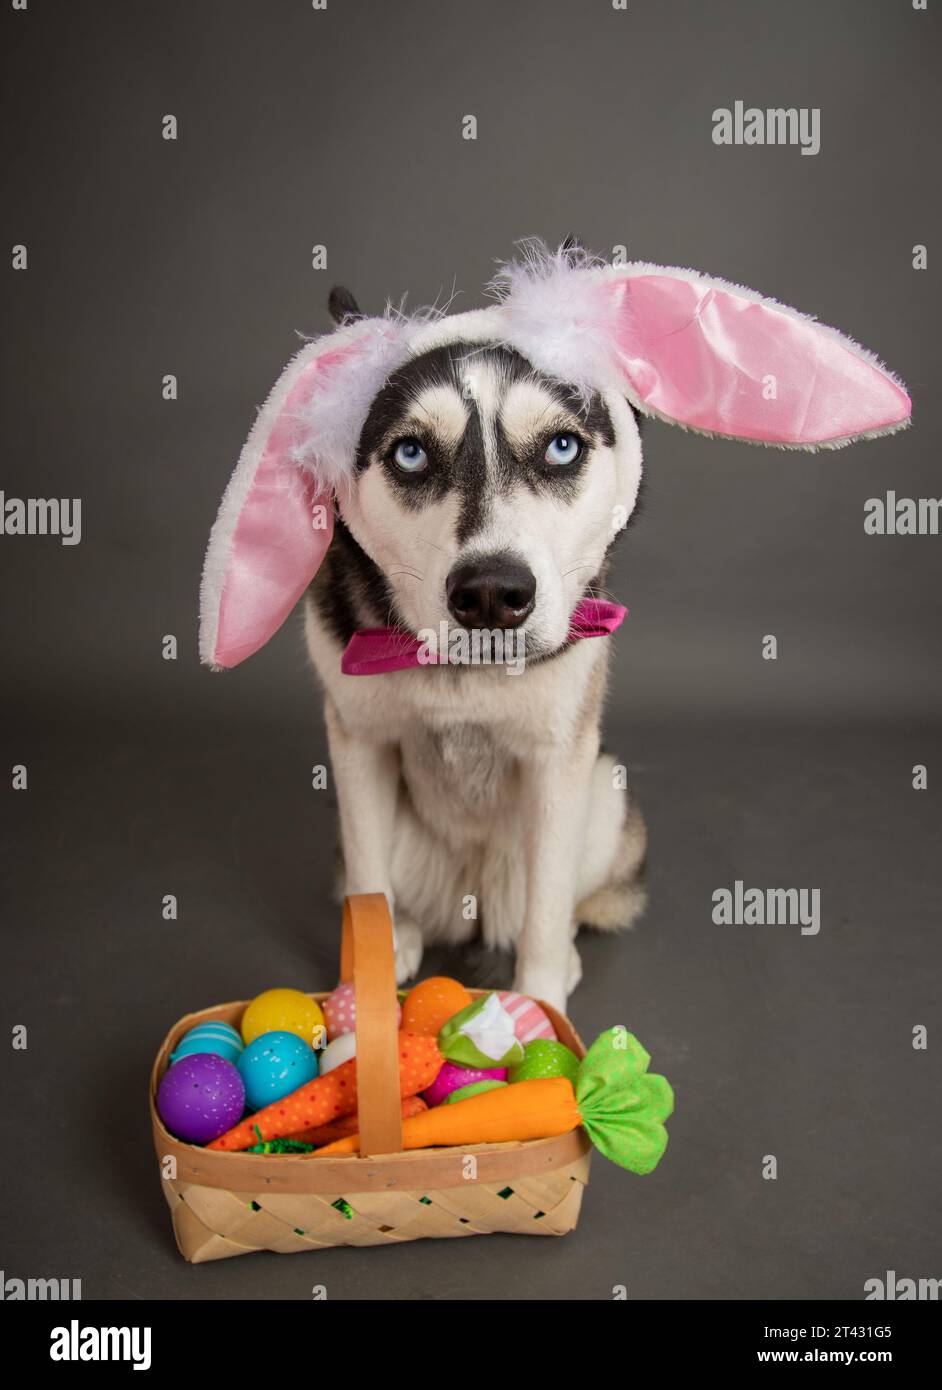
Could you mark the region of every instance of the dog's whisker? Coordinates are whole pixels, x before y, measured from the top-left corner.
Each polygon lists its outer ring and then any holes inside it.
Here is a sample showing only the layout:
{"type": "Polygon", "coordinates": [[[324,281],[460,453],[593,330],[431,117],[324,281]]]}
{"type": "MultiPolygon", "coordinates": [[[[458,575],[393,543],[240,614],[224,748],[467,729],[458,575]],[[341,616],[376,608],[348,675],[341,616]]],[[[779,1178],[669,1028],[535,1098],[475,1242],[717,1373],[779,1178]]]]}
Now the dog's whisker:
{"type": "Polygon", "coordinates": [[[592,588],[597,597],[605,598],[616,604],[620,603],[618,596],[605,586],[601,585],[597,585],[592,588]]]}

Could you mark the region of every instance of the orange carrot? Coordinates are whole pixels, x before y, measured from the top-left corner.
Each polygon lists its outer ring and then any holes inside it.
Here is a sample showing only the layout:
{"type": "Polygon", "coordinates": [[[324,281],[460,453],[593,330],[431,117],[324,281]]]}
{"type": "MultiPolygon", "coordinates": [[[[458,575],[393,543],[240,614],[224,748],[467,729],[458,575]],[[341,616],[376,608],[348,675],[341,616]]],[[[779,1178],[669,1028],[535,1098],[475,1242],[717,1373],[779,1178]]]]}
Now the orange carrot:
{"type": "MultiPolygon", "coordinates": [[[[259,1141],[296,1136],[299,1131],[323,1125],[354,1112],[357,1107],[356,1058],[352,1058],[332,1071],[320,1076],[278,1101],[249,1116],[207,1146],[213,1150],[237,1151],[252,1147],[259,1141]]],[[[443,1063],[435,1038],[399,1032],[400,1095],[414,1095],[431,1085],[443,1063]]]]}
{"type": "MultiPolygon", "coordinates": [[[[338,1119],[321,1126],[303,1130],[292,1136],[293,1139],[318,1146],[325,1145],[338,1139],[357,1133],[359,1128],[359,1116],[355,1113],[338,1119]]],[[[401,1105],[402,1120],[417,1115],[427,1109],[426,1102],[418,1095],[403,1098],[401,1105]]]]}
{"type": "MultiPolygon", "coordinates": [[[[575,1084],[565,1077],[524,1080],[431,1109],[405,1120],[402,1127],[404,1150],[437,1146],[467,1146],[556,1137],[581,1126],[591,1143],[609,1160],[639,1175],[652,1172],[664,1154],[669,1137],[664,1123],[673,1111],[674,1095],[665,1077],[647,1072],[651,1058],[635,1036],[618,1027],[603,1032],[580,1062],[575,1084]]],[[[353,1134],[320,1148],[303,1158],[359,1152],[359,1135],[353,1134]]]]}
{"type": "MultiPolygon", "coordinates": [[[[403,1122],[403,1149],[529,1140],[556,1136],[574,1129],[582,1122],[572,1083],[564,1076],[522,1081],[445,1105],[431,1108],[403,1122]]],[[[359,1152],[359,1135],[354,1134],[326,1145],[310,1156],[348,1154],[359,1152]]]]}

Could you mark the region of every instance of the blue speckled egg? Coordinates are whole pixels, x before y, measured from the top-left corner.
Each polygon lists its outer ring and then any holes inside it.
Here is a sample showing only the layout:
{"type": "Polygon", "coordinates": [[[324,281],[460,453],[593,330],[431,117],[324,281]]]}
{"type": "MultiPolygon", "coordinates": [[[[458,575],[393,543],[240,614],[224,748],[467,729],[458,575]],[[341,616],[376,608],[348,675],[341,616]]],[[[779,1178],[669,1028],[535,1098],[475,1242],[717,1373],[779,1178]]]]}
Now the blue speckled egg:
{"type": "Polygon", "coordinates": [[[237,1063],[244,1046],[240,1033],[232,1026],[224,1022],[216,1020],[199,1024],[190,1029],[178,1042],[169,1059],[171,1064],[186,1056],[197,1054],[215,1054],[233,1064],[237,1063]]]}
{"type": "Polygon", "coordinates": [[[246,1046],[236,1065],[246,1088],[246,1103],[251,1110],[257,1110],[281,1099],[316,1077],[319,1070],[317,1053],[295,1033],[278,1030],[262,1034],[246,1046]]]}

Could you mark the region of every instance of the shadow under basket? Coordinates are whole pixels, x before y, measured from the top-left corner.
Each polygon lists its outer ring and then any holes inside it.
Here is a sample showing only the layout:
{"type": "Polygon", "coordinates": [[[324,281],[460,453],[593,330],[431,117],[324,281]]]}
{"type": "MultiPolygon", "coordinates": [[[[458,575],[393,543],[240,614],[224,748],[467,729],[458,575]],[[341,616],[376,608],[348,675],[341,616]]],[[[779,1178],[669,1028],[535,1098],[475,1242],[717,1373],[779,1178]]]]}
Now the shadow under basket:
{"type": "MultiPolygon", "coordinates": [[[[575,1228],[589,1171],[591,1146],[582,1127],[560,1136],[534,1141],[402,1151],[392,926],[383,894],[349,897],[344,904],[341,981],[354,979],[357,993],[357,1058],[362,1156],[316,1157],[215,1152],[172,1138],[156,1111],[156,1092],[174,1047],[184,1033],[201,1022],[221,1019],[238,1028],[247,1001],[223,1004],[183,1017],[169,1032],[158,1053],[151,1076],[150,1109],[158,1167],[180,1253],[194,1264],[265,1250],[284,1253],[338,1246],[394,1244],[421,1238],[459,1237],[500,1232],[544,1236],[560,1236],[575,1228]]],[[[560,1039],[581,1059],[586,1049],[570,1020],[540,1000],[560,1039]]]]}

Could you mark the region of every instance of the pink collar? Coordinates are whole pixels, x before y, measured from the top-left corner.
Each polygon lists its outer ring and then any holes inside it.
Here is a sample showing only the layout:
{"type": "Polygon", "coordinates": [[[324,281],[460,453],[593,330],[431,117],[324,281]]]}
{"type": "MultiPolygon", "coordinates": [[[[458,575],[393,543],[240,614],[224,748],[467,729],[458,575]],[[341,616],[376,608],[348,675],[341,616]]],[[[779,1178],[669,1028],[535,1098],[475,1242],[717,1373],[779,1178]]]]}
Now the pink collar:
{"type": "MultiPolygon", "coordinates": [[[[439,652],[436,659],[420,661],[419,656],[426,644],[397,628],[385,627],[360,630],[351,638],[341,658],[341,671],[348,675],[371,675],[435,664],[449,664],[447,651],[439,652]]],[[[609,635],[619,628],[629,611],[623,606],[603,600],[586,598],[578,604],[572,616],[567,641],[572,642],[586,638],[609,635]]]]}

